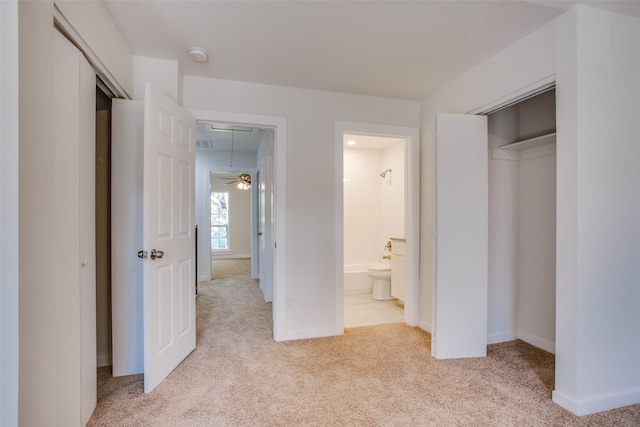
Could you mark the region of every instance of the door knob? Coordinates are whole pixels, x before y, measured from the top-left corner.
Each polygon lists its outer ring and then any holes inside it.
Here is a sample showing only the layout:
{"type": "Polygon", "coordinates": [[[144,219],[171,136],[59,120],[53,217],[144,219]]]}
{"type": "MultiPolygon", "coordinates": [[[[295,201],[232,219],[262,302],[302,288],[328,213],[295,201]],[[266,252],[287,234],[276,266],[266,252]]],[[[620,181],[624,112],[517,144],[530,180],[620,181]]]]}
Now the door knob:
{"type": "Polygon", "coordinates": [[[153,249],[152,249],[150,254],[150,258],[151,260],[160,259],[164,257],[164,251],[153,249]]]}

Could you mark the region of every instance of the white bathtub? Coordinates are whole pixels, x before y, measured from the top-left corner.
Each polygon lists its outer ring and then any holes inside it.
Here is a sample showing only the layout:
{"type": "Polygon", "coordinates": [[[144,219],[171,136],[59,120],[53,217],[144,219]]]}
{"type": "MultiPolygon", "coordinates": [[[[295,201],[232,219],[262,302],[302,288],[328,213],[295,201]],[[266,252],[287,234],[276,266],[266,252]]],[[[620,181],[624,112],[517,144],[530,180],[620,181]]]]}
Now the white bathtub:
{"type": "Polygon", "coordinates": [[[349,264],[344,266],[344,294],[367,293],[371,293],[371,286],[372,282],[370,277],[366,273],[371,264],[349,264]]]}

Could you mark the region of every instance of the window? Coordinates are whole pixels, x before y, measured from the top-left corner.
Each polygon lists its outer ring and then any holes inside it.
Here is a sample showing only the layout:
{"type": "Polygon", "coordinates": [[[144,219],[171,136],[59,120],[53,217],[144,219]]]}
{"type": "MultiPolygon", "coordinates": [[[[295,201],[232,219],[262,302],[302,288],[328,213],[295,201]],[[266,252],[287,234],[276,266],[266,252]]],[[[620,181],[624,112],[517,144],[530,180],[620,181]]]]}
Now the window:
{"type": "Polygon", "coordinates": [[[212,250],[228,250],[229,248],[228,234],[229,226],[228,202],[229,194],[228,192],[211,192],[211,246],[212,250]]]}

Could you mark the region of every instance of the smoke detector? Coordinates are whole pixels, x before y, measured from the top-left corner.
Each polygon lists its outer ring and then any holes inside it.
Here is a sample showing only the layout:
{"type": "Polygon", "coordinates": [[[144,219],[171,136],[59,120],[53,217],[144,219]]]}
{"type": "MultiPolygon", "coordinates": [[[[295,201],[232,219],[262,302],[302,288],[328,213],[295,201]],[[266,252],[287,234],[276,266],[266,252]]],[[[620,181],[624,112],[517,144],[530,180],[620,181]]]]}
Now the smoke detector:
{"type": "Polygon", "coordinates": [[[208,59],[208,55],[205,49],[198,47],[193,47],[189,48],[189,54],[193,61],[200,63],[205,63],[208,59]]]}

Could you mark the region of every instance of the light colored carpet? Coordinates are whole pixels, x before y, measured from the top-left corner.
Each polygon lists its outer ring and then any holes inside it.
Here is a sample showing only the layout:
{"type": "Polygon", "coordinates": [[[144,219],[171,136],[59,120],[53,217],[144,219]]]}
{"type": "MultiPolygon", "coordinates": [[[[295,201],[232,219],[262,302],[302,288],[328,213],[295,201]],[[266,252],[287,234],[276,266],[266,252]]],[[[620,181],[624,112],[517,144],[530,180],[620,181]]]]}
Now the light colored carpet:
{"type": "Polygon", "coordinates": [[[272,341],[272,305],[264,303],[256,282],[250,279],[246,263],[241,276],[226,276],[201,285],[197,301],[197,348],[171,375],[150,394],[142,393],[142,377],[109,378],[108,372],[101,371],[98,407],[89,423],[90,426],[616,426],[640,426],[640,404],[585,417],[577,417],[553,403],[550,398],[554,372],[554,356],[518,341],[489,346],[487,358],[456,360],[436,360],[430,357],[430,334],[402,323],[349,329],[344,336],[279,343],[272,341]]]}

